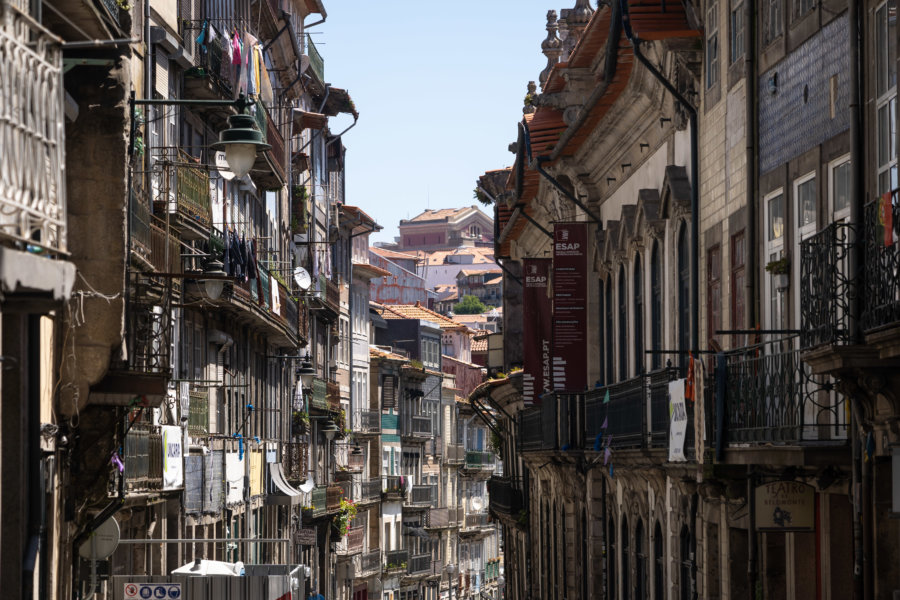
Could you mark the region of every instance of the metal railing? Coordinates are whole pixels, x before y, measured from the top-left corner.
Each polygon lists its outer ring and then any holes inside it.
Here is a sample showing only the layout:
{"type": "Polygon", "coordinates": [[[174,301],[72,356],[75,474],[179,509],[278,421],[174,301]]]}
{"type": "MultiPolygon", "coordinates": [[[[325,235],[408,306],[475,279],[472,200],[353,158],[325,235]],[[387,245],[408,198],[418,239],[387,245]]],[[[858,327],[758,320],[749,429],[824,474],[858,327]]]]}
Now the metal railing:
{"type": "Polygon", "coordinates": [[[488,481],[489,504],[490,509],[496,512],[511,515],[517,515],[523,507],[523,494],[520,485],[521,480],[511,480],[507,478],[493,477],[488,481]]]}
{"type": "Polygon", "coordinates": [[[329,513],[335,511],[339,510],[341,498],[345,496],[345,491],[343,487],[339,485],[332,485],[327,486],[326,495],[326,508],[329,513]]]}
{"type": "Polygon", "coordinates": [[[163,473],[162,464],[163,455],[162,442],[159,426],[141,422],[135,422],[128,431],[123,448],[123,455],[125,486],[126,492],[141,492],[161,489],[163,473]]]}
{"type": "Polygon", "coordinates": [[[380,572],[382,567],[381,556],[381,550],[377,548],[365,553],[360,557],[360,575],[366,575],[378,572],[380,572]]]}
{"type": "Polygon", "coordinates": [[[373,411],[359,411],[357,414],[357,432],[364,433],[376,433],[380,432],[381,426],[381,413],[373,411]]]}
{"type": "Polygon", "coordinates": [[[406,569],[409,562],[409,551],[406,550],[385,551],[385,570],[406,569]]]}
{"type": "Polygon", "coordinates": [[[800,286],[801,326],[800,346],[807,348],[823,344],[846,344],[850,342],[850,333],[853,326],[852,320],[851,301],[858,292],[856,282],[850,278],[850,252],[856,238],[855,227],[847,223],[833,223],[816,234],[800,242],[800,277],[796,284],[800,286]]]}
{"type": "Polygon", "coordinates": [[[489,518],[489,514],[486,512],[481,512],[477,513],[466,513],[465,515],[464,528],[469,529],[487,527],[490,523],[489,518]]]}
{"type": "Polygon", "coordinates": [[[189,411],[188,430],[190,435],[194,437],[203,437],[209,434],[209,407],[208,392],[204,390],[190,390],[189,395],[189,411]]]}
{"type": "Polygon", "coordinates": [[[194,160],[191,156],[179,148],[178,153],[178,159],[181,163],[176,168],[176,199],[178,212],[188,219],[208,228],[211,224],[211,218],[209,180],[209,171],[203,168],[189,165],[194,160]]]}
{"type": "Polygon", "coordinates": [[[472,470],[493,470],[496,462],[496,457],[493,453],[480,451],[468,450],[465,455],[465,468],[472,470]]]}
{"type": "Polygon", "coordinates": [[[0,26],[0,40],[3,74],[0,78],[0,174],[0,234],[30,245],[56,252],[67,252],[65,176],[65,120],[62,73],[62,51],[57,39],[27,15],[12,5],[7,5],[0,26]]]}
{"type": "Polygon", "coordinates": [[[371,479],[360,482],[359,502],[371,502],[380,500],[382,491],[382,481],[379,479],[371,479]]]}
{"type": "Polygon", "coordinates": [[[171,363],[172,317],[170,307],[172,294],[171,287],[171,279],[160,280],[132,270],[127,283],[128,300],[126,314],[126,332],[129,351],[126,360],[116,367],[131,372],[162,375],[169,372],[171,363]]]}
{"type": "Polygon", "coordinates": [[[445,507],[446,508],[433,508],[428,511],[427,516],[426,527],[437,528],[449,527],[451,522],[450,519],[450,509],[445,507]]]}
{"type": "Polygon", "coordinates": [[[304,482],[307,478],[308,443],[304,442],[286,442],[283,447],[283,451],[282,462],[286,479],[292,483],[304,482]]]}
{"type": "Polygon", "coordinates": [[[327,397],[327,385],[325,380],[320,378],[314,378],[312,386],[312,392],[309,396],[310,407],[316,409],[323,411],[327,411],[329,408],[327,397]]]}
{"type": "Polygon", "coordinates": [[[429,485],[413,485],[408,500],[409,504],[420,505],[429,505],[434,502],[436,487],[429,485]]]}
{"type": "Polygon", "coordinates": [[[864,207],[864,222],[865,226],[864,243],[865,285],[863,297],[865,304],[862,314],[862,328],[866,331],[874,330],[900,321],[900,244],[897,240],[897,234],[900,227],[900,199],[896,190],[891,194],[890,209],[886,208],[879,202],[870,203],[864,207]],[[889,209],[893,228],[885,231],[885,214],[889,209]]]}
{"type": "Polygon", "coordinates": [[[410,557],[409,561],[408,574],[417,574],[431,571],[431,554],[421,554],[410,557]]]}
{"type": "Polygon", "coordinates": [[[313,507],[312,512],[312,517],[319,517],[325,515],[327,512],[327,499],[328,495],[326,486],[316,486],[311,492],[311,503],[313,507]]]}
{"type": "Polygon", "coordinates": [[[341,411],[340,398],[340,385],[336,382],[330,381],[326,381],[326,397],[328,410],[335,412],[341,411]]]}
{"type": "Polygon", "coordinates": [[[324,74],[324,61],[313,42],[311,35],[307,34],[305,37],[306,43],[306,54],[309,56],[310,68],[320,82],[325,83],[324,74]]]}
{"type": "Polygon", "coordinates": [[[403,434],[418,437],[431,437],[433,429],[432,426],[432,419],[428,416],[412,415],[408,421],[404,421],[404,423],[407,427],[403,434]]]}
{"type": "Polygon", "coordinates": [[[356,527],[350,529],[338,545],[337,549],[337,553],[343,555],[360,553],[363,548],[363,544],[365,537],[365,527],[356,527]]]}
{"type": "Polygon", "coordinates": [[[445,460],[448,464],[462,464],[465,460],[465,450],[461,444],[452,444],[447,444],[445,460]]]}
{"type": "MultiPolygon", "coordinates": [[[[726,438],[729,442],[748,443],[794,443],[804,441],[844,440],[846,436],[846,417],[843,397],[834,391],[827,376],[814,376],[807,365],[801,361],[795,338],[786,338],[740,349],[726,354],[725,392],[726,438]]],[[[716,371],[716,377],[724,376],[716,371]]]]}

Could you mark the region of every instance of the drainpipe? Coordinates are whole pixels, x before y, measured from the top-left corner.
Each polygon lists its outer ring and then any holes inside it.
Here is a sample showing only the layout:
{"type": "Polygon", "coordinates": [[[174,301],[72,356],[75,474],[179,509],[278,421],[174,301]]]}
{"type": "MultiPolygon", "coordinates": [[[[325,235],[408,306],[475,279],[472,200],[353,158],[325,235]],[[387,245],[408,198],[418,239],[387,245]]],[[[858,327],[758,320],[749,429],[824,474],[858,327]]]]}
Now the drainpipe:
{"type": "Polygon", "coordinates": [[[757,216],[761,214],[757,202],[758,186],[757,174],[758,164],[757,148],[758,144],[757,108],[758,104],[757,89],[756,38],[756,3],[747,1],[745,20],[747,31],[745,36],[744,67],[746,105],[746,171],[747,193],[746,201],[747,209],[747,276],[745,305],[749,312],[749,320],[745,319],[744,325],[749,329],[756,327],[761,321],[760,300],[759,292],[762,288],[758,275],[758,254],[756,250],[758,237],[757,216]]]}
{"type": "Polygon", "coordinates": [[[691,261],[692,276],[690,295],[692,313],[690,350],[697,352],[699,348],[699,183],[697,110],[664,76],[642,53],[640,47],[641,40],[636,37],[632,31],[626,1],[620,0],[622,11],[622,23],[627,39],[632,43],[634,55],[689,114],[689,122],[691,146],[691,261]]]}

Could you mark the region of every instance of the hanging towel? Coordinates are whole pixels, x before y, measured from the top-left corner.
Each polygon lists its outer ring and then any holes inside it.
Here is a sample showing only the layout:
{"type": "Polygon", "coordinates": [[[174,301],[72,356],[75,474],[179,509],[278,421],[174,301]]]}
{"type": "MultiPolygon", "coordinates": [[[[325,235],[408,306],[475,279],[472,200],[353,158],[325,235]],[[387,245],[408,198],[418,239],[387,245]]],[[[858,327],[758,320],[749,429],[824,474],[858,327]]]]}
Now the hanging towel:
{"type": "Polygon", "coordinates": [[[196,43],[200,45],[205,49],[206,45],[207,32],[209,25],[208,21],[204,20],[202,25],[200,29],[200,33],[196,39],[196,43]]]}
{"type": "Polygon", "coordinates": [[[233,65],[241,65],[241,48],[240,37],[239,33],[235,31],[231,41],[232,49],[231,56],[233,65]]]}

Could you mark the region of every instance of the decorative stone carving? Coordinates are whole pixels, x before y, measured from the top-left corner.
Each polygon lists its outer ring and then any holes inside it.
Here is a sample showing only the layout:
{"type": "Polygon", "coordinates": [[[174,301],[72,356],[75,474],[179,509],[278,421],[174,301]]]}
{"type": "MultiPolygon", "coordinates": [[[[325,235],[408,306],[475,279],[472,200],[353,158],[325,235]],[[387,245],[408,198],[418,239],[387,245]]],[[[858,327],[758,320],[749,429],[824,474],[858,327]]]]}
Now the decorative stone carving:
{"type": "Polygon", "coordinates": [[[575,7],[568,11],[567,18],[568,34],[564,42],[564,51],[566,56],[569,56],[583,35],[584,31],[594,12],[589,3],[589,0],[576,0],[575,7]]]}
{"type": "Polygon", "coordinates": [[[557,14],[555,10],[549,10],[547,14],[547,38],[541,43],[542,52],[547,58],[547,65],[543,71],[539,74],[539,81],[542,87],[546,84],[548,78],[551,70],[559,61],[562,51],[562,42],[557,34],[558,28],[557,14]]]}
{"type": "Polygon", "coordinates": [[[538,95],[537,92],[537,87],[534,81],[529,81],[527,87],[527,92],[524,101],[523,114],[530,114],[535,113],[538,95]]]}

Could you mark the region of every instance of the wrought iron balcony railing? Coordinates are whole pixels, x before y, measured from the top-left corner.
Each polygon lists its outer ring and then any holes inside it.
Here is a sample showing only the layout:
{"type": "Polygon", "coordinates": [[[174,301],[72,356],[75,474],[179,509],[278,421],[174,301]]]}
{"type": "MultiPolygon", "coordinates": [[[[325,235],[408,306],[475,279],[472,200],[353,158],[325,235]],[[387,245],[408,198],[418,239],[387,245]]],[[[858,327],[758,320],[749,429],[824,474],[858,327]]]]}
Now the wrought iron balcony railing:
{"type": "Polygon", "coordinates": [[[490,523],[490,518],[488,512],[481,512],[477,513],[465,513],[464,529],[470,529],[487,527],[490,523]]]}
{"type": "Polygon", "coordinates": [[[373,411],[358,411],[356,414],[356,432],[361,433],[376,434],[380,432],[381,426],[381,413],[373,411]]]}
{"type": "MultiPolygon", "coordinates": [[[[726,440],[732,443],[796,443],[806,441],[844,441],[846,437],[845,399],[833,389],[828,376],[812,375],[809,368],[801,359],[796,338],[788,338],[739,349],[725,355],[725,398],[726,440]]],[[[721,373],[716,370],[715,377],[723,377],[721,373]]]]}
{"type": "Polygon", "coordinates": [[[115,368],[134,373],[163,375],[169,372],[171,363],[172,313],[170,309],[172,300],[171,279],[159,279],[134,271],[129,274],[127,285],[126,329],[128,354],[120,364],[116,364],[115,368]]]}
{"type": "Polygon", "coordinates": [[[369,502],[378,501],[381,499],[382,487],[382,480],[377,478],[375,479],[371,479],[360,482],[359,502],[369,502]]]}
{"type": "Polygon", "coordinates": [[[365,527],[352,527],[338,544],[336,549],[338,555],[345,555],[362,553],[365,536],[365,527]]]}
{"type": "Polygon", "coordinates": [[[162,440],[159,426],[141,422],[135,422],[127,432],[123,449],[123,456],[125,484],[125,491],[137,493],[162,489],[163,476],[162,463],[163,455],[162,440]]]}
{"type": "Polygon", "coordinates": [[[179,164],[175,171],[177,212],[187,219],[207,228],[211,226],[210,191],[209,186],[209,173],[207,169],[191,165],[193,158],[179,148],[178,153],[179,164]]]}
{"type": "Polygon", "coordinates": [[[54,252],[67,253],[65,174],[65,121],[62,73],[62,51],[57,39],[14,5],[7,5],[0,27],[0,44],[3,75],[0,79],[0,209],[0,235],[54,252]]]}
{"type": "Polygon", "coordinates": [[[409,551],[406,550],[385,551],[385,565],[384,570],[389,571],[399,570],[401,569],[405,571],[407,568],[409,560],[409,551]]]}
{"type": "Polygon", "coordinates": [[[496,456],[491,452],[487,452],[471,450],[466,451],[465,460],[465,468],[469,470],[493,470],[496,463],[496,456]]]}
{"type": "Polygon", "coordinates": [[[447,444],[446,453],[444,458],[447,464],[462,464],[465,460],[465,450],[461,444],[452,444],[447,444]]]}
{"type": "Polygon", "coordinates": [[[801,314],[800,341],[803,349],[825,344],[849,344],[853,316],[851,308],[851,300],[859,296],[856,281],[851,278],[850,259],[851,250],[856,238],[856,228],[848,223],[832,223],[821,231],[800,243],[800,276],[799,281],[801,314]]]}
{"type": "Polygon", "coordinates": [[[368,576],[381,571],[382,566],[381,557],[381,549],[375,548],[363,554],[360,558],[360,572],[358,576],[368,576]]]}
{"type": "Polygon", "coordinates": [[[412,575],[431,572],[431,554],[422,554],[418,555],[410,556],[409,563],[408,574],[412,575]]]}
{"type": "Polygon", "coordinates": [[[414,505],[430,505],[435,501],[436,491],[435,486],[427,485],[412,485],[408,499],[408,503],[414,505]]]}
{"type": "Polygon", "coordinates": [[[290,442],[284,444],[283,455],[283,460],[282,462],[286,479],[291,483],[299,483],[305,481],[307,477],[308,444],[305,442],[290,442]]]}
{"type": "Polygon", "coordinates": [[[331,485],[327,486],[326,503],[326,508],[328,512],[333,512],[339,510],[341,498],[345,496],[345,489],[339,485],[331,485]]]}
{"type": "Polygon", "coordinates": [[[862,328],[867,332],[900,322],[900,243],[898,243],[898,231],[900,231],[900,201],[896,189],[890,196],[889,208],[878,202],[869,203],[864,209],[864,255],[865,273],[864,304],[862,316],[862,328]],[[891,227],[885,228],[888,213],[891,218],[891,227]]]}
{"type": "Polygon", "coordinates": [[[514,481],[507,478],[493,477],[488,481],[489,506],[492,511],[503,514],[516,516],[523,507],[523,493],[518,481],[514,481]]]}
{"type": "Polygon", "coordinates": [[[412,415],[403,420],[403,428],[402,435],[406,436],[427,438],[432,436],[433,429],[432,426],[432,420],[430,416],[412,415]]]}

